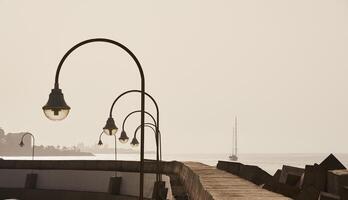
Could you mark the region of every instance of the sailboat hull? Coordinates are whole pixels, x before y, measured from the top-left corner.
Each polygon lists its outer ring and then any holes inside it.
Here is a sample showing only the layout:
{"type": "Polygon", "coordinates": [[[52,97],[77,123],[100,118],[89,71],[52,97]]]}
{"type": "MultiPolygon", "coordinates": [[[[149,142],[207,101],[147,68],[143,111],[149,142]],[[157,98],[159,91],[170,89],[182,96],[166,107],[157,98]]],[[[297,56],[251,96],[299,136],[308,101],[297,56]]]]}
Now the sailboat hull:
{"type": "Polygon", "coordinates": [[[238,159],[239,158],[235,155],[231,155],[230,157],[229,155],[229,159],[232,161],[237,161],[238,159]]]}

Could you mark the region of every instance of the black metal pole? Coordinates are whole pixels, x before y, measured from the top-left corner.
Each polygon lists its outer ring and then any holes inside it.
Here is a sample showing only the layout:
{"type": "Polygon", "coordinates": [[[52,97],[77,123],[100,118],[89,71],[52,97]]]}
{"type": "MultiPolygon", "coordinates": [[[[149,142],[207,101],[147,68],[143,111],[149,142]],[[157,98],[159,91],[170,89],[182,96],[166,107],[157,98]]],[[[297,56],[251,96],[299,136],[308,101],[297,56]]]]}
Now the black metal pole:
{"type": "MultiPolygon", "coordinates": [[[[117,139],[116,135],[114,135],[115,143],[115,161],[117,161],[117,139]]],[[[117,171],[115,171],[115,177],[117,177],[117,171]]]]}
{"type": "Polygon", "coordinates": [[[141,131],[141,138],[140,161],[140,170],[139,168],[140,176],[140,177],[139,200],[143,200],[144,176],[144,132],[145,112],[145,78],[143,70],[139,61],[135,55],[128,48],[122,44],[113,40],[104,38],[93,38],[95,39],[91,39],[83,41],[77,44],[67,51],[61,60],[59,64],[56,72],[55,81],[55,89],[59,89],[59,76],[61,68],[63,64],[66,59],[74,50],[83,45],[94,42],[104,42],[113,44],[121,48],[127,52],[133,59],[138,67],[141,79],[141,90],[140,88],[141,94],[141,122],[142,126],[141,131]]]}

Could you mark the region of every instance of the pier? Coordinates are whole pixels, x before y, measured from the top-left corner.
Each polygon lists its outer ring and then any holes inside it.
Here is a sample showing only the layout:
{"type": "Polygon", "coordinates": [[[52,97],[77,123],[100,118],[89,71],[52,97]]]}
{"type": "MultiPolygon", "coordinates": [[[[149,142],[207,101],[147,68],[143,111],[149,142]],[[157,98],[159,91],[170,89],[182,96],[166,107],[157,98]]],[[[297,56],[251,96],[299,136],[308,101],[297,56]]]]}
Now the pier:
{"type": "Polygon", "coordinates": [[[259,200],[270,200],[268,199],[277,200],[289,200],[290,198],[285,197],[281,195],[268,191],[248,181],[230,173],[220,170],[215,167],[205,165],[200,163],[194,162],[187,162],[183,164],[188,168],[185,171],[187,177],[184,180],[184,184],[186,184],[187,190],[190,191],[190,199],[199,200],[203,199],[212,200],[246,200],[250,199],[259,200]],[[193,174],[194,178],[191,177],[193,174]]]}
{"type": "MultiPolygon", "coordinates": [[[[288,200],[289,198],[283,196],[266,190],[248,181],[227,172],[220,170],[215,167],[195,162],[181,162],[174,161],[170,162],[161,162],[161,172],[168,178],[166,183],[170,188],[172,193],[169,199],[216,200],[225,200],[230,199],[243,200],[248,199],[263,200],[267,199],[278,200],[288,200]]],[[[24,170],[33,169],[35,173],[39,173],[38,182],[40,182],[40,172],[47,171],[56,171],[62,173],[60,176],[64,176],[65,171],[68,177],[73,172],[93,172],[97,171],[102,172],[116,171],[121,172],[138,174],[139,170],[139,162],[133,161],[88,161],[84,160],[66,161],[35,161],[13,160],[0,160],[0,172],[4,170],[24,170]]],[[[40,199],[40,191],[43,200],[49,194],[56,194],[53,196],[64,195],[69,195],[74,194],[75,199],[79,199],[79,196],[86,198],[87,193],[92,194],[89,190],[83,191],[79,190],[78,192],[71,191],[67,192],[59,188],[50,189],[36,188],[27,189],[23,188],[8,188],[4,187],[4,183],[0,182],[0,198],[10,198],[6,194],[13,195],[14,191],[19,194],[28,193],[35,193],[38,200],[40,199]]],[[[155,174],[156,164],[153,160],[145,162],[144,170],[146,174],[155,174]]],[[[114,199],[110,195],[94,192],[94,197],[100,200],[109,199],[114,199]]],[[[128,194],[122,194],[124,199],[135,199],[128,194]]],[[[54,196],[49,198],[54,200],[54,196]]],[[[16,196],[12,196],[11,198],[16,198],[16,196]]]]}

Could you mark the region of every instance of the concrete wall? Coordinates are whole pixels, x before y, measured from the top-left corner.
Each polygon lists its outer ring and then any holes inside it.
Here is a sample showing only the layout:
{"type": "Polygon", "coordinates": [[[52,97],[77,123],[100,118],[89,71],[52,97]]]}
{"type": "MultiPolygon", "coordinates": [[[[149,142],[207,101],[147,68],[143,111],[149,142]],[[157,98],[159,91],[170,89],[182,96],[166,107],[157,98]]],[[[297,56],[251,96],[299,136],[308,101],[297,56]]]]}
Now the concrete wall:
{"type": "MultiPolygon", "coordinates": [[[[77,191],[104,192],[108,191],[109,178],[114,175],[114,172],[108,171],[93,171],[71,170],[33,170],[34,173],[38,174],[37,189],[44,189],[66,190],[77,191]]],[[[31,170],[19,169],[0,169],[0,188],[23,188],[25,182],[26,174],[31,173],[31,170]]],[[[118,176],[122,177],[121,192],[122,195],[126,195],[137,196],[139,189],[139,173],[131,172],[118,172],[118,176]]],[[[156,174],[145,174],[144,191],[144,196],[148,198],[152,197],[153,186],[156,179],[156,174]]],[[[164,175],[163,178],[169,190],[168,194],[171,196],[170,184],[169,177],[164,175]]]]}

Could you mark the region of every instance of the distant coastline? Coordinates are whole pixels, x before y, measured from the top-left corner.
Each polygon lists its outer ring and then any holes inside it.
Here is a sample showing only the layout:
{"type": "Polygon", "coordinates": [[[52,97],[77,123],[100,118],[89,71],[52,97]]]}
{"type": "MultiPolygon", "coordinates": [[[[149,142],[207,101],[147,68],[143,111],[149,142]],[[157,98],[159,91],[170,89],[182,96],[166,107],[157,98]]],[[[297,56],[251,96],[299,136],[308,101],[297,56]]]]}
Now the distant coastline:
{"type": "MultiPolygon", "coordinates": [[[[84,145],[83,142],[71,147],[56,145],[58,146],[48,145],[35,145],[35,156],[43,156],[47,157],[62,156],[95,156],[95,154],[114,154],[115,150],[112,145],[110,148],[107,144],[103,145],[94,144],[89,146],[84,145]]],[[[22,136],[29,132],[9,133],[6,134],[4,130],[0,127],[0,156],[16,157],[25,156],[31,156],[32,152],[33,142],[31,137],[27,137],[23,138],[23,146],[19,146],[22,136]]],[[[118,154],[139,154],[139,150],[130,148],[118,148],[117,151],[118,154]]],[[[150,154],[154,154],[156,151],[145,151],[145,153],[150,154]]]]}

